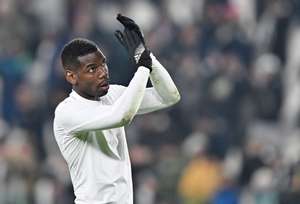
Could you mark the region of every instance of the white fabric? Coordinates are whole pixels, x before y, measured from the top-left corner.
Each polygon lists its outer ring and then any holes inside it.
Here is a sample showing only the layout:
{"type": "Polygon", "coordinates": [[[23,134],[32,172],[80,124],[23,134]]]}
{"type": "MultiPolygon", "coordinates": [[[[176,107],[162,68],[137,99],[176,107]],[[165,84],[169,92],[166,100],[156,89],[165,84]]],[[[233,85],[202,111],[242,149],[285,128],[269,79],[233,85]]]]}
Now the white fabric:
{"type": "Polygon", "coordinates": [[[83,98],[74,91],[62,102],[56,107],[54,122],[54,130],[55,138],[69,168],[76,198],[74,203],[79,204],[133,204],[133,194],[132,187],[131,168],[124,128],[132,119],[137,112],[144,113],[154,111],[171,105],[179,100],[179,94],[171,78],[164,68],[158,63],[153,63],[157,65],[153,70],[151,74],[153,84],[155,88],[145,88],[149,74],[149,69],[140,66],[127,88],[119,85],[111,85],[107,94],[98,101],[94,101],[83,98]],[[164,93],[164,91],[159,89],[173,90],[162,97],[159,93],[164,93]]]}

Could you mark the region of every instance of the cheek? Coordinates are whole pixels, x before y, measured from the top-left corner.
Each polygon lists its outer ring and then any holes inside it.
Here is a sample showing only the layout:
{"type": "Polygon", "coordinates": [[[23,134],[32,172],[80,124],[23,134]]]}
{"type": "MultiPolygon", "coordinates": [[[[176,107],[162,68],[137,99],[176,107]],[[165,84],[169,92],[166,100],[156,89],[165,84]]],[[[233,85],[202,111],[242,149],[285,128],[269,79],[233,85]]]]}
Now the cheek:
{"type": "Polygon", "coordinates": [[[95,90],[96,86],[95,81],[93,78],[81,78],[79,81],[79,87],[82,87],[80,88],[87,91],[91,91],[95,90]]]}
{"type": "Polygon", "coordinates": [[[86,87],[84,88],[91,90],[95,90],[96,88],[96,84],[92,81],[88,81],[86,82],[85,82],[84,86],[86,87]]]}

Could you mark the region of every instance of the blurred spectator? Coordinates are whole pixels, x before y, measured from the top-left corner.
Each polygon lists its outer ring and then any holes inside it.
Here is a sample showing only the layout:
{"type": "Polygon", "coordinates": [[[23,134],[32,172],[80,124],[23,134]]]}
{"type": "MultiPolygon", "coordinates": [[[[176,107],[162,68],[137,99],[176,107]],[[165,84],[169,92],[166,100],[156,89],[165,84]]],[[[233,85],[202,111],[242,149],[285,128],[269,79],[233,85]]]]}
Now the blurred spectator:
{"type": "Polygon", "coordinates": [[[252,90],[251,97],[253,101],[254,107],[254,117],[259,119],[270,120],[278,120],[280,109],[282,102],[282,87],[280,75],[280,62],[279,58],[274,55],[270,54],[262,54],[255,62],[254,67],[252,71],[251,86],[252,90]]]}
{"type": "Polygon", "coordinates": [[[30,0],[0,0],[0,165],[0,204],[73,203],[74,199],[66,164],[59,154],[53,138],[52,128],[53,112],[58,102],[67,96],[71,87],[65,83],[59,57],[61,47],[70,39],[76,37],[86,37],[98,42],[108,59],[111,82],[127,85],[134,69],[125,52],[114,39],[113,32],[120,27],[114,20],[117,13],[123,13],[133,17],[142,27],[150,48],[170,72],[182,94],[182,100],[178,105],[165,111],[141,117],[128,128],[128,140],[131,155],[136,204],[178,204],[182,203],[243,204],[299,204],[300,116],[299,49],[300,45],[299,12],[300,4],[298,0],[163,0],[128,1],[120,0],[101,0],[95,1],[73,0],[52,1],[30,0]]]}
{"type": "Polygon", "coordinates": [[[300,202],[300,185],[299,168],[299,164],[298,166],[294,166],[296,167],[292,169],[291,175],[289,188],[285,189],[286,190],[282,193],[280,201],[280,204],[285,204],[285,203],[289,204],[296,203],[300,202]]]}
{"type": "Polygon", "coordinates": [[[205,149],[195,153],[194,158],[192,158],[184,169],[180,178],[178,188],[178,192],[182,199],[182,203],[187,204],[207,203],[214,194],[215,194],[221,183],[221,166],[220,162],[208,154],[207,154],[205,149]]]}

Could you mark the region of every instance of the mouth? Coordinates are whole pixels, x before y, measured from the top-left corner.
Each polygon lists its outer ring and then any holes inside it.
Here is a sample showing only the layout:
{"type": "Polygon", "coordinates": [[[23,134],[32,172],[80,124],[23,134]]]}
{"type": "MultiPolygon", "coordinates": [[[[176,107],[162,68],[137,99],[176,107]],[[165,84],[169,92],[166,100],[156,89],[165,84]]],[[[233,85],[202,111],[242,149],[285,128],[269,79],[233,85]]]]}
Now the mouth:
{"type": "Polygon", "coordinates": [[[103,82],[105,83],[102,83],[98,86],[103,90],[108,90],[109,88],[109,83],[107,82],[103,82]]]}

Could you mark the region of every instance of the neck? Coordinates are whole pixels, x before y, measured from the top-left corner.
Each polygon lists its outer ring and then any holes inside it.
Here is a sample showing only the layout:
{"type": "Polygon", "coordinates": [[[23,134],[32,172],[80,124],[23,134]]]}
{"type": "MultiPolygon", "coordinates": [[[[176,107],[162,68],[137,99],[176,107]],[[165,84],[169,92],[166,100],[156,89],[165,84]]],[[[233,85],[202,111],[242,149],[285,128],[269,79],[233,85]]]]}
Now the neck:
{"type": "Polygon", "coordinates": [[[96,101],[100,101],[100,97],[96,95],[90,95],[83,92],[79,90],[75,87],[73,87],[73,89],[77,94],[86,99],[96,101]]]}

